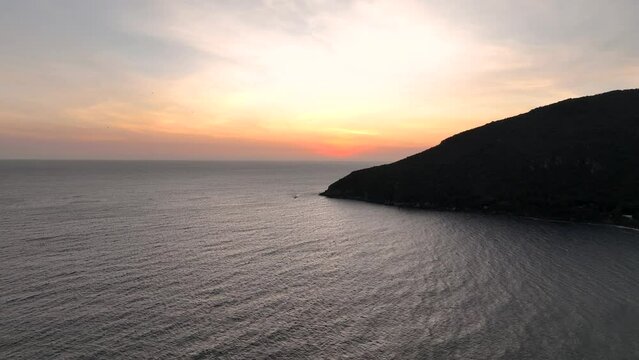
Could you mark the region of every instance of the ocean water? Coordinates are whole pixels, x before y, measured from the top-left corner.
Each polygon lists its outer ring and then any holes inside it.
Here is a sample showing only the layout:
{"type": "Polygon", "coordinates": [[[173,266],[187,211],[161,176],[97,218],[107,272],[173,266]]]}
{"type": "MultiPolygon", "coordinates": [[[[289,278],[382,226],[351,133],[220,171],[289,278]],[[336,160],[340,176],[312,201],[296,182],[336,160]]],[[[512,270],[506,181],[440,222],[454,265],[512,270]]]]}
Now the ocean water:
{"type": "Polygon", "coordinates": [[[72,162],[0,161],[0,359],[103,359],[126,358],[178,359],[338,359],[639,359],[639,232],[612,227],[548,222],[501,216],[409,210],[317,196],[333,181],[366,163],[72,162]]]}

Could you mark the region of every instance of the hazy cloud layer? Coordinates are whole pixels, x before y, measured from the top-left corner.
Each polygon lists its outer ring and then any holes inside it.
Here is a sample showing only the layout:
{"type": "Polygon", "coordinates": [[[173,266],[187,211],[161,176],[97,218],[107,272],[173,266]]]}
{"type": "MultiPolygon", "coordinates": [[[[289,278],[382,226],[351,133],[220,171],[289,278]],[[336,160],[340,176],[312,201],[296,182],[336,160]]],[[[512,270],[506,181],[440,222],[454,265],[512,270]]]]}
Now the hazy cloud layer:
{"type": "Polygon", "coordinates": [[[6,1],[0,3],[0,81],[7,85],[0,88],[0,157],[56,157],[143,158],[296,158],[347,157],[391,159],[434,144],[457,131],[567,97],[585,95],[618,88],[636,87],[639,82],[638,1],[622,0],[605,2],[588,0],[484,1],[318,1],[6,1]]]}

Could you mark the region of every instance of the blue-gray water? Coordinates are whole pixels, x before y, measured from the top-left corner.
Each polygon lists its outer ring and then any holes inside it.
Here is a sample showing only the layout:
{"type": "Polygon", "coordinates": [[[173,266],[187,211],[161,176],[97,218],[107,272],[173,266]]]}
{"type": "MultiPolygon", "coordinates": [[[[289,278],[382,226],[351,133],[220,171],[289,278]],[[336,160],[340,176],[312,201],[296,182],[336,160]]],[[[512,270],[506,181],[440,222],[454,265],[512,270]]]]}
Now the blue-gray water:
{"type": "Polygon", "coordinates": [[[71,162],[0,162],[0,359],[71,358],[209,358],[232,359],[274,358],[291,359],[309,358],[536,359],[639,359],[639,232],[610,227],[546,222],[499,216],[408,210],[317,196],[331,182],[364,164],[340,163],[71,162]]]}

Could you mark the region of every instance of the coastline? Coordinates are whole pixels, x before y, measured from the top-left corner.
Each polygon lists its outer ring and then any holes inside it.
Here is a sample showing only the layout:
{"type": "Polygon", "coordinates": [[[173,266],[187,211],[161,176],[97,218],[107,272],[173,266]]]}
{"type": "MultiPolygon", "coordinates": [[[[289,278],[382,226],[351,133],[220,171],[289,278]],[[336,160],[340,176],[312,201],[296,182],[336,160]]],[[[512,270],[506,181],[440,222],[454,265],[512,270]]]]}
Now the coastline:
{"type": "Polygon", "coordinates": [[[373,201],[366,199],[354,197],[349,197],[329,195],[325,191],[317,195],[332,199],[356,201],[385,206],[401,208],[406,208],[418,210],[427,210],[443,212],[462,212],[487,215],[497,215],[508,216],[538,221],[547,222],[565,223],[612,227],[639,232],[639,221],[635,220],[629,220],[622,222],[615,222],[614,218],[599,221],[595,220],[581,220],[562,217],[546,217],[538,215],[532,215],[500,210],[489,210],[470,208],[458,208],[431,206],[425,206],[421,204],[417,204],[405,203],[373,201]]]}

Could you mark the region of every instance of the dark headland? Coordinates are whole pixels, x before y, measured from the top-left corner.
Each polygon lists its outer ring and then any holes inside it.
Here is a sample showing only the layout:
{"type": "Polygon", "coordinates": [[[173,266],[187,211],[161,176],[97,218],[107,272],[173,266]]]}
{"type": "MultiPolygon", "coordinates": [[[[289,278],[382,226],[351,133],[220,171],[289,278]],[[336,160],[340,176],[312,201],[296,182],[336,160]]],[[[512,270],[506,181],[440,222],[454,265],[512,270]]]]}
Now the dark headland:
{"type": "Polygon", "coordinates": [[[639,89],[607,92],[598,95],[566,100],[454,135],[434,147],[396,162],[356,171],[330,185],[322,195],[333,198],[353,199],[391,205],[433,209],[490,212],[562,220],[607,223],[639,227],[639,89]]]}

